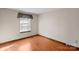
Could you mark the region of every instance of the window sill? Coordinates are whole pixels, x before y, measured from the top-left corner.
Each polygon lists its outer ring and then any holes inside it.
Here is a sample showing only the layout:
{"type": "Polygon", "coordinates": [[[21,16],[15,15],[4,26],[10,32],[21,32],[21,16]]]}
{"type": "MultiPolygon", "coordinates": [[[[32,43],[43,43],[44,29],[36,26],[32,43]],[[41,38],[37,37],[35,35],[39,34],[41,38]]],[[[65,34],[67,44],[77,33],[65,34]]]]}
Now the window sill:
{"type": "Polygon", "coordinates": [[[24,31],[22,32],[19,33],[25,33],[30,32],[32,31],[24,31]]]}

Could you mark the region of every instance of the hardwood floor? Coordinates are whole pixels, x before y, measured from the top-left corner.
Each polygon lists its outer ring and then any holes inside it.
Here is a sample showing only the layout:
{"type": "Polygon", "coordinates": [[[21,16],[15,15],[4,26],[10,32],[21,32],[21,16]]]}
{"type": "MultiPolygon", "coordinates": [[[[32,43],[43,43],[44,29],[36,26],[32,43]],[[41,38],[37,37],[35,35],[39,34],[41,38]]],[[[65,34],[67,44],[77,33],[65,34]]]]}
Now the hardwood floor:
{"type": "Polygon", "coordinates": [[[70,46],[67,46],[58,42],[54,41],[39,35],[32,37],[20,40],[10,42],[6,43],[0,45],[0,51],[77,51],[79,50],[75,48],[70,46]]]}

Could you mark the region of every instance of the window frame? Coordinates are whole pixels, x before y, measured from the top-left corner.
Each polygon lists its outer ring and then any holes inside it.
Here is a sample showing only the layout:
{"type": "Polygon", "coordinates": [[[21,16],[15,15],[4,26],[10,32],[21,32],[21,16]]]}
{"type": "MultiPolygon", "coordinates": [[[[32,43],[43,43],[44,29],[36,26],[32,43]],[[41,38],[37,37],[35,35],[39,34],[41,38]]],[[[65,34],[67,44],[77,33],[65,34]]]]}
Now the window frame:
{"type": "Polygon", "coordinates": [[[30,30],[26,31],[22,31],[22,32],[20,30],[20,18],[18,18],[19,20],[19,32],[22,33],[23,33],[31,32],[32,30],[32,19],[30,19],[30,30]]]}

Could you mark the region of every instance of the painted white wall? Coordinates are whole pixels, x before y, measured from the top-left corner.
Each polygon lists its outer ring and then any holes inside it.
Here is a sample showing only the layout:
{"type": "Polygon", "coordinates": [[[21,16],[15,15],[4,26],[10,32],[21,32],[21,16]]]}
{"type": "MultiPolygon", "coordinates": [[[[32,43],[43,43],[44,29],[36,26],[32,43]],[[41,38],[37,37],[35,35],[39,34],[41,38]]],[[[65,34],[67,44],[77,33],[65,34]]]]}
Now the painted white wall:
{"type": "Polygon", "coordinates": [[[75,41],[79,41],[79,9],[75,9],[71,8],[73,9],[61,9],[54,11],[42,14],[38,17],[39,19],[39,34],[44,35],[42,36],[46,36],[50,38],[55,39],[62,42],[69,44],[74,46],[79,47],[79,43],[75,41]]]}
{"type": "Polygon", "coordinates": [[[0,9],[0,43],[6,42],[7,41],[11,41],[12,40],[21,38],[33,35],[37,34],[38,32],[37,25],[38,27],[37,23],[38,23],[37,19],[37,15],[33,15],[32,26],[32,31],[30,32],[24,33],[20,33],[19,30],[19,19],[17,17],[18,12],[13,10],[5,9],[0,9]]]}

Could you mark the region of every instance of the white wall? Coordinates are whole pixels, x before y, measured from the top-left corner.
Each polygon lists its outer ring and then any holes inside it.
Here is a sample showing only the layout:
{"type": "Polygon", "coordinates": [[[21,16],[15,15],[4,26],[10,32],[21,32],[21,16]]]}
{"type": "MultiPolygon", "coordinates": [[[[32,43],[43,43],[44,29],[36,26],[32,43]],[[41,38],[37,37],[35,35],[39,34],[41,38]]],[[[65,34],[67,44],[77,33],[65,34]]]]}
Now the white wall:
{"type": "Polygon", "coordinates": [[[55,39],[62,42],[69,44],[74,46],[79,47],[79,43],[78,42],[76,44],[76,40],[77,42],[79,40],[79,9],[58,9],[58,10],[43,14],[39,16],[39,34],[44,35],[42,36],[46,36],[50,38],[55,39]]]}
{"type": "Polygon", "coordinates": [[[20,33],[19,30],[19,19],[17,17],[18,12],[13,10],[5,9],[0,9],[0,43],[6,42],[7,41],[11,41],[12,40],[21,38],[29,36],[34,35],[38,33],[37,24],[38,20],[37,22],[37,15],[33,15],[34,20],[33,18],[32,23],[32,31],[30,32],[24,33],[20,33]]]}

